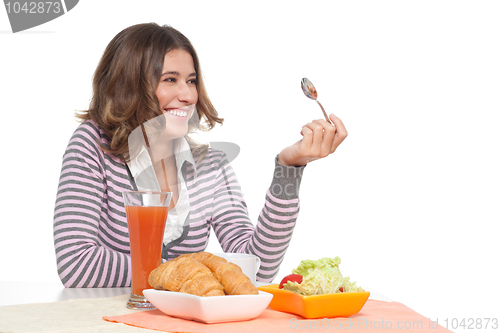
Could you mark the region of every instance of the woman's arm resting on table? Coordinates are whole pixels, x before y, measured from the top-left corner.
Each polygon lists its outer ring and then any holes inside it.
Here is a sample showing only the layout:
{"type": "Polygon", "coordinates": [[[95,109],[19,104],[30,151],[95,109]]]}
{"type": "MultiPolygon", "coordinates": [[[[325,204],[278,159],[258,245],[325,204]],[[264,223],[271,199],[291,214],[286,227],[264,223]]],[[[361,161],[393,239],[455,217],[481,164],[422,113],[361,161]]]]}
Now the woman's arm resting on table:
{"type": "MultiPolygon", "coordinates": [[[[97,147],[97,141],[92,126],[78,128],[73,136],[64,155],[54,214],[54,242],[59,276],[65,287],[121,287],[130,285],[130,257],[124,253],[102,246],[105,241],[118,247],[124,247],[113,238],[115,230],[111,227],[107,230],[101,230],[100,220],[103,214],[103,207],[104,197],[111,195],[106,192],[101,162],[102,158],[101,151],[97,147]]],[[[111,212],[104,212],[108,217],[111,212]]]]}

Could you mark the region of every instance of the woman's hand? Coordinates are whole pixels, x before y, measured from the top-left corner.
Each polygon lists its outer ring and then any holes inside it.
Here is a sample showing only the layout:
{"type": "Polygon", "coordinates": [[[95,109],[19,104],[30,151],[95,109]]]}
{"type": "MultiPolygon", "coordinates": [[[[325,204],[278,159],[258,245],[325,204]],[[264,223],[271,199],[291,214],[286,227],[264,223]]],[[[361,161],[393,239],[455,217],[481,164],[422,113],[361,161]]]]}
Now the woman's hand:
{"type": "Polygon", "coordinates": [[[326,157],[334,152],[347,136],[347,131],[341,120],[332,114],[329,117],[334,125],[333,125],[322,119],[316,120],[303,126],[301,133],[303,138],[295,144],[284,149],[278,156],[278,162],[285,166],[301,166],[318,159],[326,157]]]}

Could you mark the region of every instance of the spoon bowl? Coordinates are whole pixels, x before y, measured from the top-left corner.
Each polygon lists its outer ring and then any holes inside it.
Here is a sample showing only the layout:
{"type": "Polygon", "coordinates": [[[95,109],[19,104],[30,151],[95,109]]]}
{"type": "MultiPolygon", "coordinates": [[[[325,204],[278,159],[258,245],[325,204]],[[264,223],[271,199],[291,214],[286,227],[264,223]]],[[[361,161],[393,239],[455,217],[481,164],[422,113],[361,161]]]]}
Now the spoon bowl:
{"type": "Polygon", "coordinates": [[[303,78],[301,81],[301,87],[305,95],[309,98],[315,100],[317,99],[317,92],[314,86],[311,81],[306,78],[303,78]]]}
{"type": "Polygon", "coordinates": [[[316,101],[320,107],[327,122],[328,122],[333,125],[332,121],[329,118],[320,102],[317,100],[318,94],[316,89],[310,80],[304,77],[301,81],[301,87],[306,97],[316,101]]]}

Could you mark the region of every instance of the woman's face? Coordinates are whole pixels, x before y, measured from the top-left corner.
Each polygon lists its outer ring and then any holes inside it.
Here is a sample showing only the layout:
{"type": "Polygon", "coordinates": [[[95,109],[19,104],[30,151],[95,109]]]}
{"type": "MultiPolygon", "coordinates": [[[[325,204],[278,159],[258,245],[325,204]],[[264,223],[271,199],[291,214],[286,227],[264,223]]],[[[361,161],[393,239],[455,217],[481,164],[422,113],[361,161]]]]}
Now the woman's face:
{"type": "Polygon", "coordinates": [[[162,73],[159,84],[156,90],[156,94],[161,108],[166,118],[166,129],[163,138],[173,139],[185,136],[188,130],[188,121],[198,100],[198,94],[196,84],[197,74],[195,71],[192,56],[185,50],[176,49],[168,52],[165,57],[162,73]]]}

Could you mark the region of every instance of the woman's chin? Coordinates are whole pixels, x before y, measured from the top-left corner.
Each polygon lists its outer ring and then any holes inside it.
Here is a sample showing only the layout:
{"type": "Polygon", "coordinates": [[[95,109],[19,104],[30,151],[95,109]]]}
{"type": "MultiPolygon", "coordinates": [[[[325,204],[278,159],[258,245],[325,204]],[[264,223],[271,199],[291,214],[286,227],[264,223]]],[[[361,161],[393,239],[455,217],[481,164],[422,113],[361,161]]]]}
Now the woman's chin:
{"type": "Polygon", "coordinates": [[[167,128],[161,137],[162,140],[174,140],[180,138],[181,138],[187,135],[188,129],[186,125],[186,128],[181,129],[179,128],[172,129],[167,127],[167,128]]]}

